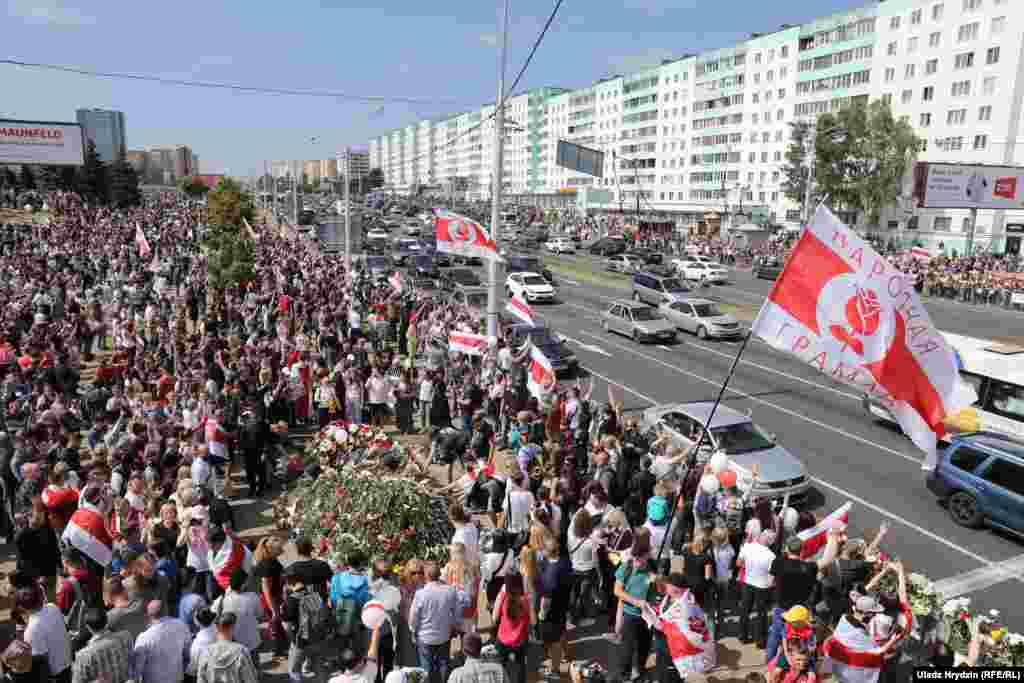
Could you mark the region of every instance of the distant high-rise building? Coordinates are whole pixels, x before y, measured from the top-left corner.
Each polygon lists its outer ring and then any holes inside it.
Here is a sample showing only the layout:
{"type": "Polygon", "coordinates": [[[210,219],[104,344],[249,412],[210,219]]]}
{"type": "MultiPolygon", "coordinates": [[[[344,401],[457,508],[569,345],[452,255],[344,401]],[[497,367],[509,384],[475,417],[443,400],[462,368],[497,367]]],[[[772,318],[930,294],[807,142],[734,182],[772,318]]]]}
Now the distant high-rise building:
{"type": "Polygon", "coordinates": [[[77,122],[82,126],[85,139],[92,142],[101,160],[106,163],[111,163],[125,158],[127,153],[124,114],[120,111],[97,109],[77,109],[76,114],[77,122]]]}
{"type": "Polygon", "coordinates": [[[193,164],[195,157],[188,146],[176,146],[174,147],[157,147],[151,148],[147,151],[146,182],[156,184],[173,185],[181,178],[196,174],[198,170],[193,164]]]}

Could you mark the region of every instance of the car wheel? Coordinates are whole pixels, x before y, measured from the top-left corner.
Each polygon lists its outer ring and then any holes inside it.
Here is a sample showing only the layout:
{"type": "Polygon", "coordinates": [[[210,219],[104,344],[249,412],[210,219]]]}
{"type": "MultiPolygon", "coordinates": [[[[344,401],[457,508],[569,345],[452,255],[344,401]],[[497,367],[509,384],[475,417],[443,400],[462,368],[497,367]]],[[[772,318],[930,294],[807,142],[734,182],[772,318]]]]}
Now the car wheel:
{"type": "Polygon", "coordinates": [[[963,491],[959,491],[950,496],[948,504],[950,514],[954,522],[962,526],[970,528],[975,528],[979,526],[982,519],[982,515],[978,507],[978,503],[974,496],[969,493],[963,491]]]}
{"type": "Polygon", "coordinates": [[[699,339],[704,340],[708,338],[708,334],[707,330],[704,326],[700,326],[697,330],[697,336],[699,339]]]}

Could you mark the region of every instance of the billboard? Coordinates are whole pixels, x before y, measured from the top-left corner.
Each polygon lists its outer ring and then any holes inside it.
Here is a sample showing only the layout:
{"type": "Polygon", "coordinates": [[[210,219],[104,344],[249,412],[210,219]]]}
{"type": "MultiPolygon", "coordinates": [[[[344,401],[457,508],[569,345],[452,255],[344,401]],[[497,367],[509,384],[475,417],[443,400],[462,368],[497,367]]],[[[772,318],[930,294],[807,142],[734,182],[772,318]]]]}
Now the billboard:
{"type": "Polygon", "coordinates": [[[84,164],[84,149],[82,129],[79,124],[75,123],[28,121],[0,119],[0,164],[39,164],[48,165],[79,166],[84,164]]]}
{"type": "Polygon", "coordinates": [[[603,177],[603,168],[604,152],[588,148],[562,140],[558,140],[557,147],[556,163],[560,166],[577,172],[599,177],[603,177]]]}
{"type": "Polygon", "coordinates": [[[915,165],[913,201],[918,208],[951,209],[1024,209],[1024,168],[1020,167],[921,162],[915,165]]]}

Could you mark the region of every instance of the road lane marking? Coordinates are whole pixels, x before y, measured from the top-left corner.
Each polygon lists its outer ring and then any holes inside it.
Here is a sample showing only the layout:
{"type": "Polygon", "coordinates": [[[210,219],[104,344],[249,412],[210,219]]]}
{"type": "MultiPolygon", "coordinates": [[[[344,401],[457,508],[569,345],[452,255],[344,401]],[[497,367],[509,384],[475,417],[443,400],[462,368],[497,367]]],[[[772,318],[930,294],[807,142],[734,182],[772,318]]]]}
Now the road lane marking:
{"type": "MultiPolygon", "coordinates": [[[[849,499],[940,544],[985,565],[984,569],[989,569],[1000,564],[964,548],[949,540],[895,513],[891,512],[823,479],[811,476],[811,480],[841,496],[849,499]]],[[[614,384],[621,387],[626,391],[654,406],[663,403],[634,389],[626,384],[619,382],[599,373],[588,367],[584,367],[587,372],[610,384],[614,384]]],[[[1020,576],[1008,576],[1019,581],[1024,581],[1020,576]]],[[[1010,573],[1001,569],[996,571],[1003,573],[1010,573]]]]}
{"type": "Polygon", "coordinates": [[[560,277],[560,280],[573,286],[580,286],[580,283],[576,281],[568,279],[569,278],[560,277]]]}
{"type": "Polygon", "coordinates": [[[612,357],[610,353],[597,346],[584,343],[571,337],[564,335],[562,335],[564,339],[571,342],[588,351],[608,357],[612,357]]]}
{"type": "Polygon", "coordinates": [[[1013,558],[984,567],[966,572],[934,582],[934,587],[945,599],[949,599],[981,590],[1012,579],[1019,579],[1024,573],[1024,555],[1020,555],[1013,558]]]}
{"type": "MultiPolygon", "coordinates": [[[[746,365],[757,368],[765,372],[772,373],[803,384],[842,396],[860,403],[863,397],[811,381],[792,374],[741,358],[740,363],[746,365]]],[[[698,342],[689,342],[690,346],[733,361],[734,354],[727,354],[710,348],[698,342]]],[[[564,303],[569,306],[592,312],[591,308],[568,302],[564,303]]]]}
{"type": "MultiPolygon", "coordinates": [[[[920,466],[923,461],[896,450],[871,441],[850,432],[809,417],[771,402],[730,387],[726,390],[740,397],[772,408],[787,415],[841,435],[845,437],[871,447],[890,453],[920,466]]],[[[688,376],[716,387],[720,388],[722,383],[682,369],[663,360],[612,341],[606,341],[611,345],[669,369],[680,374],[688,376]]],[[[596,338],[596,335],[581,330],[580,334],[596,338]]]]}

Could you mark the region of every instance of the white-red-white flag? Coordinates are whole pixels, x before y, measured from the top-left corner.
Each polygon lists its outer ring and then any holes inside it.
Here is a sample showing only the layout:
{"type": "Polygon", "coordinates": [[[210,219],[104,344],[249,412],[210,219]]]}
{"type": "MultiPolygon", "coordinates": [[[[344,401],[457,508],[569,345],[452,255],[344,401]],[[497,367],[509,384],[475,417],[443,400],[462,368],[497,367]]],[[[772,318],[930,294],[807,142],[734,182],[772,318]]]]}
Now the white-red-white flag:
{"type": "Polygon", "coordinates": [[[150,245],[142,229],[140,224],[137,223],[136,228],[135,240],[139,254],[143,258],[148,258],[152,252],[150,245]]]}
{"type": "Polygon", "coordinates": [[[692,673],[703,673],[715,667],[717,646],[708,629],[705,611],[684,597],[675,601],[668,605],[668,598],[664,599],[658,615],[657,627],[663,634],[672,660],[683,679],[692,673]]]}
{"type": "Polygon", "coordinates": [[[451,332],[449,335],[449,351],[461,353],[476,356],[482,356],[487,349],[487,336],[483,335],[461,332],[451,332]]]}
{"type": "Polygon", "coordinates": [[[435,219],[436,243],[438,251],[452,254],[466,258],[478,258],[486,260],[499,261],[503,260],[498,253],[496,244],[482,225],[458,214],[442,212],[435,219]]]}
{"type": "Polygon", "coordinates": [[[910,251],[910,255],[914,258],[920,260],[930,260],[932,256],[931,252],[925,248],[921,247],[912,247],[910,251]]]}
{"type": "Polygon", "coordinates": [[[837,525],[847,526],[849,522],[849,513],[853,503],[848,501],[825,518],[815,526],[801,531],[797,535],[802,544],[800,554],[801,559],[805,560],[814,557],[827,544],[829,531],[837,525]]]}
{"type": "Polygon", "coordinates": [[[935,469],[937,440],[946,432],[942,420],[978,400],[975,391],[959,377],[953,351],[931,321],[914,288],[912,280],[900,272],[825,208],[820,206],[811,224],[804,230],[751,329],[769,345],[793,355],[835,380],[853,386],[888,409],[914,443],[927,454],[923,469],[935,469]]]}
{"type": "Polygon", "coordinates": [[[513,295],[506,304],[506,311],[513,315],[527,324],[532,325],[536,324],[532,309],[526,301],[517,295],[513,295]]]}
{"type": "Polygon", "coordinates": [[[540,400],[555,387],[556,379],[555,372],[550,362],[539,348],[531,344],[530,357],[530,365],[527,379],[529,392],[540,400]]]}
{"type": "Polygon", "coordinates": [[[831,671],[839,681],[846,683],[876,683],[879,679],[881,669],[884,664],[884,658],[878,645],[863,628],[853,627],[844,616],[840,621],[832,635],[823,644],[822,649],[826,660],[824,669],[831,671]]]}
{"type": "Polygon", "coordinates": [[[403,287],[401,278],[397,271],[389,277],[388,281],[392,288],[398,293],[403,293],[403,287]]]}

